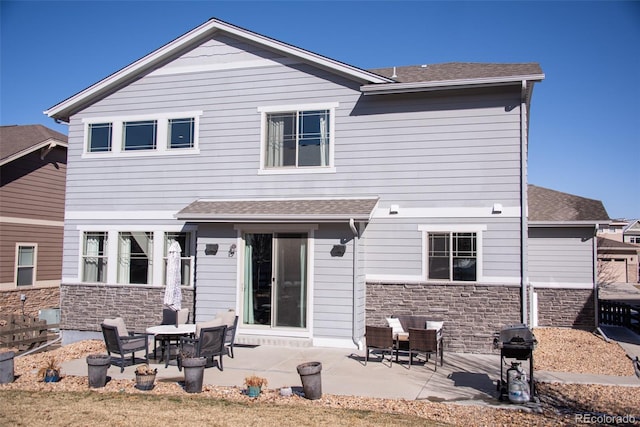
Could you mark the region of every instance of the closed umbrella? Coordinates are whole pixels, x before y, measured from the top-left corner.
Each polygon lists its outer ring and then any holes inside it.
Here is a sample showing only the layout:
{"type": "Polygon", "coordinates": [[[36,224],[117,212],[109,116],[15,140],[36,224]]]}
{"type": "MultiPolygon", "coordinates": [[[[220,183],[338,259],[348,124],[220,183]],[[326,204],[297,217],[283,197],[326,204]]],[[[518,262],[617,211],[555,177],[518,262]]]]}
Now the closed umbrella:
{"type": "Polygon", "coordinates": [[[166,286],[164,300],[164,304],[176,310],[180,310],[182,297],[181,292],[181,247],[177,241],[173,241],[169,248],[167,260],[166,279],[166,286]]]}

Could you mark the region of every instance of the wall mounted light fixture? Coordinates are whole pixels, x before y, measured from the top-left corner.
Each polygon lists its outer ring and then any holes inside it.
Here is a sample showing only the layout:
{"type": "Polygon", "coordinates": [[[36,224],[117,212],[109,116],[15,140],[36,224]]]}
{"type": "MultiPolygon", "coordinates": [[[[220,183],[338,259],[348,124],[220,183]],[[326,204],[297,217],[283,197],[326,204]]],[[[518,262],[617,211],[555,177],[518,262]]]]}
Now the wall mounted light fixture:
{"type": "Polygon", "coordinates": [[[343,257],[346,251],[346,245],[334,245],[331,250],[330,253],[332,257],[343,257]]]}
{"type": "Polygon", "coordinates": [[[218,251],[219,247],[219,245],[217,244],[206,244],[205,249],[205,254],[208,255],[216,255],[218,251]]]}

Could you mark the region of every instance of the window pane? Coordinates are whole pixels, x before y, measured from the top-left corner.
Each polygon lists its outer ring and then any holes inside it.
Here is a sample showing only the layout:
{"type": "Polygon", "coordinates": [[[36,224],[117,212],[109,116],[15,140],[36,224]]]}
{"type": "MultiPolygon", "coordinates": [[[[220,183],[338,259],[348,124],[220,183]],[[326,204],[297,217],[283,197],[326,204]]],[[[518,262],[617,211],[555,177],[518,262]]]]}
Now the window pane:
{"type": "Polygon", "coordinates": [[[298,166],[327,166],[326,157],[328,155],[328,146],[329,130],[328,111],[302,111],[299,117],[299,143],[298,166]]]}
{"type": "Polygon", "coordinates": [[[35,248],[34,246],[18,246],[17,280],[16,282],[17,286],[26,286],[35,284],[34,283],[35,248]]]}
{"type": "Polygon", "coordinates": [[[34,266],[34,254],[35,248],[32,246],[20,246],[18,253],[18,266],[34,266]]]}
{"type": "Polygon", "coordinates": [[[171,244],[174,240],[178,242],[181,248],[181,282],[183,286],[190,286],[191,272],[191,256],[190,249],[191,233],[167,233],[164,244],[164,272],[163,276],[166,283],[166,273],[168,250],[171,244]]]}
{"type": "Polygon", "coordinates": [[[118,283],[143,284],[152,284],[152,260],[153,242],[152,233],[148,232],[125,232],[119,233],[118,278],[118,283]]]}
{"type": "Polygon", "coordinates": [[[106,152],[111,151],[112,131],[112,123],[99,123],[97,124],[89,124],[89,135],[88,152],[106,152]]]}
{"type": "Polygon", "coordinates": [[[449,233],[434,233],[429,235],[429,247],[428,254],[429,258],[428,267],[428,279],[440,279],[449,280],[450,276],[449,271],[449,233]]]}
{"type": "Polygon", "coordinates": [[[186,148],[193,148],[194,144],[194,118],[185,118],[181,119],[169,119],[169,148],[173,149],[186,148]]]}
{"type": "Polygon", "coordinates": [[[83,252],[83,272],[82,277],[84,282],[96,282],[105,283],[107,271],[107,232],[87,232],[84,237],[83,252]]]}
{"type": "Polygon", "coordinates": [[[266,143],[266,158],[265,167],[296,167],[329,166],[329,144],[330,134],[329,123],[330,113],[328,109],[318,111],[307,111],[267,114],[266,143]]]}
{"type": "Polygon", "coordinates": [[[476,233],[453,233],[452,239],[453,241],[453,280],[470,281],[476,281],[476,259],[477,255],[476,246],[476,233]]]}
{"type": "Polygon", "coordinates": [[[124,134],[123,138],[125,151],[140,150],[152,150],[156,148],[156,131],[157,123],[154,119],[153,121],[147,121],[125,122],[123,125],[123,130],[124,134]]]}
{"type": "Polygon", "coordinates": [[[17,274],[17,286],[24,286],[33,285],[33,267],[19,267],[17,274]]]}

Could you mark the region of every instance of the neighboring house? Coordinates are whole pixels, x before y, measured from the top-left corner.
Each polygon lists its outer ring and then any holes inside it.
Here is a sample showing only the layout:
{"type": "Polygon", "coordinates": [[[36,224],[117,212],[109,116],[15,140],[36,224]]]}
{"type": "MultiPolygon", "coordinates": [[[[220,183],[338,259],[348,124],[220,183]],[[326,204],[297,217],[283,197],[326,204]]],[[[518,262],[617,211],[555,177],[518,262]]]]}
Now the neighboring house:
{"type": "Polygon", "coordinates": [[[640,272],[639,268],[640,250],[640,245],[639,245],[598,237],[598,277],[601,285],[616,283],[636,283],[640,282],[640,272]]]}
{"type": "Polygon", "coordinates": [[[640,245],[640,220],[632,220],[623,230],[623,242],[633,244],[640,245]]]}
{"type": "Polygon", "coordinates": [[[0,290],[29,290],[35,288],[60,286],[62,272],[62,257],[67,151],[67,136],[41,125],[26,125],[22,126],[0,126],[0,290]]]}
{"type": "Polygon", "coordinates": [[[209,320],[218,311],[234,308],[240,313],[239,342],[355,347],[362,345],[365,324],[383,324],[385,316],[404,313],[426,314],[445,321],[450,351],[490,351],[494,332],[506,325],[529,320],[527,274],[526,176],[529,112],[533,86],[545,77],[537,63],[501,64],[455,63],[365,70],[251,32],[214,18],[46,111],[51,118],[69,123],[69,166],[73,179],[68,180],[61,293],[63,342],[96,335],[102,319],[119,314],[139,330],[160,320],[167,246],[176,239],[183,249],[183,305],[193,309],[196,321],[209,320]]]}
{"type": "Polygon", "coordinates": [[[597,242],[596,235],[599,225],[611,221],[601,201],[586,198],[540,187],[529,185],[528,198],[528,272],[533,295],[532,302],[533,326],[546,326],[573,327],[591,329],[595,327],[595,317],[597,286],[597,242]]]}

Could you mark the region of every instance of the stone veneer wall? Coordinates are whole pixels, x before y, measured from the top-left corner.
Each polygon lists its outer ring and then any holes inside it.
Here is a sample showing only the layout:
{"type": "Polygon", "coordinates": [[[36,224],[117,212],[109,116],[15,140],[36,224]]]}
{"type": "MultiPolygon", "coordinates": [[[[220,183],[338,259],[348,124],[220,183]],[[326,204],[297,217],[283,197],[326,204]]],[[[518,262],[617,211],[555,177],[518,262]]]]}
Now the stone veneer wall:
{"type": "Polygon", "coordinates": [[[38,288],[34,287],[23,287],[10,290],[6,290],[0,291],[0,314],[23,314],[23,304],[21,300],[21,295],[25,295],[26,299],[24,303],[24,314],[28,316],[32,316],[37,318],[41,309],[56,308],[60,307],[60,288],[57,286],[53,287],[42,287],[38,288]]]}
{"type": "Polygon", "coordinates": [[[386,326],[385,317],[401,314],[426,315],[436,320],[444,320],[445,351],[468,353],[493,353],[493,335],[508,324],[521,323],[521,287],[512,285],[444,284],[403,284],[367,283],[366,306],[366,324],[376,326],[386,326]]]}
{"type": "MultiPolygon", "coordinates": [[[[162,320],[162,310],[165,288],[152,286],[138,285],[71,284],[62,284],[60,288],[61,312],[60,328],[64,330],[85,331],[100,331],[100,324],[105,318],[122,317],[130,331],[143,332],[147,327],[160,324],[162,320]]],[[[190,288],[182,288],[182,308],[190,308],[190,323],[194,318],[194,290],[190,288]]]]}
{"type": "Polygon", "coordinates": [[[592,330],[596,328],[595,319],[594,290],[589,289],[565,289],[543,288],[535,288],[538,300],[538,326],[568,327],[588,330],[592,330]]]}

